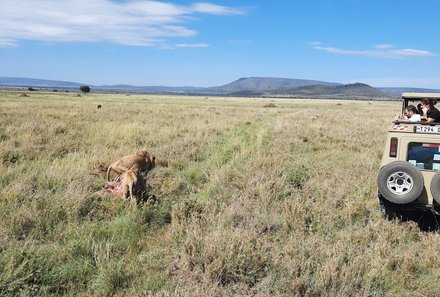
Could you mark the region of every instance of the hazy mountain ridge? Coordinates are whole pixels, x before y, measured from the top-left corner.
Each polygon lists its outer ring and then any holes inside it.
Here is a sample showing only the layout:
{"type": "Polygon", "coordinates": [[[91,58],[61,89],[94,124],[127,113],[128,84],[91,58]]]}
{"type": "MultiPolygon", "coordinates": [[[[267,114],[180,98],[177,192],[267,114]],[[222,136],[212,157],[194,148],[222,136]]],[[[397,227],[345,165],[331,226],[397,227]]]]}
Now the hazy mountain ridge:
{"type": "Polygon", "coordinates": [[[222,86],[209,88],[207,89],[216,90],[221,92],[230,93],[244,91],[262,91],[282,89],[290,88],[294,88],[302,86],[319,85],[340,85],[342,84],[321,81],[300,79],[279,78],[267,77],[251,77],[247,78],[241,78],[237,80],[222,86]]]}
{"type": "Polygon", "coordinates": [[[227,84],[221,86],[207,87],[197,87],[185,86],[179,87],[157,86],[137,86],[121,84],[117,85],[93,85],[82,83],[31,78],[11,77],[0,77],[0,86],[14,87],[53,88],[58,88],[68,90],[78,90],[79,86],[84,85],[89,85],[94,91],[121,92],[153,93],[194,94],[217,95],[254,96],[272,97],[301,98],[323,98],[373,100],[386,100],[399,98],[402,92],[440,92],[440,90],[417,88],[409,88],[387,87],[375,88],[363,83],[345,84],[313,80],[284,78],[264,77],[244,77],[227,84]]]}
{"type": "Polygon", "coordinates": [[[327,96],[335,96],[338,98],[350,98],[359,99],[380,98],[387,99],[391,97],[390,95],[380,91],[366,84],[360,83],[355,83],[353,84],[342,85],[332,86],[311,86],[299,87],[293,90],[296,94],[311,96],[319,96],[316,98],[321,98],[327,96]]]}
{"type": "Polygon", "coordinates": [[[82,85],[87,85],[80,83],[65,81],[52,80],[40,79],[31,78],[13,77],[0,77],[0,86],[15,86],[38,87],[63,87],[67,88],[78,87],[82,85]]]}
{"type": "Polygon", "coordinates": [[[179,92],[200,91],[206,88],[188,87],[177,87],[155,86],[136,86],[123,84],[115,85],[93,85],[85,83],[79,83],[66,81],[62,81],[41,79],[30,78],[10,77],[0,77],[0,86],[21,87],[48,88],[57,88],[76,89],[82,85],[86,85],[90,86],[93,90],[121,91],[134,92],[179,92]]]}
{"type": "Polygon", "coordinates": [[[373,99],[378,100],[386,100],[395,99],[395,97],[389,94],[380,91],[368,85],[360,83],[354,83],[356,84],[338,85],[316,85],[302,86],[294,88],[259,91],[244,91],[233,94],[247,96],[278,97],[310,98],[324,99],[350,99],[369,100],[373,99]]]}
{"type": "Polygon", "coordinates": [[[379,87],[377,89],[383,92],[391,94],[395,96],[400,96],[404,92],[411,92],[430,93],[436,93],[440,92],[440,89],[422,88],[400,87],[379,87]]]}

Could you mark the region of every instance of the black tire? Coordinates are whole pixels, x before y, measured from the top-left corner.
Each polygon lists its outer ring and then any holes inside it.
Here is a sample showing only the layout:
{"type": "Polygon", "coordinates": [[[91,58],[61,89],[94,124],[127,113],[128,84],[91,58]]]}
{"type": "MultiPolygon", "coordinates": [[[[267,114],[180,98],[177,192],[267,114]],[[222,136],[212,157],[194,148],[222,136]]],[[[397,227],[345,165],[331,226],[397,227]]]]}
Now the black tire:
{"type": "Polygon", "coordinates": [[[412,164],[404,161],[395,161],[382,167],[379,172],[377,179],[377,182],[379,191],[384,198],[389,201],[396,204],[407,204],[417,199],[421,194],[424,188],[424,179],[419,169],[412,164]]]}
{"type": "Polygon", "coordinates": [[[388,220],[393,220],[400,219],[402,216],[402,214],[395,209],[388,201],[383,199],[379,199],[379,209],[384,217],[388,220]]]}
{"type": "Polygon", "coordinates": [[[440,204],[440,171],[437,171],[434,175],[431,181],[430,186],[432,196],[435,201],[440,204]]]}

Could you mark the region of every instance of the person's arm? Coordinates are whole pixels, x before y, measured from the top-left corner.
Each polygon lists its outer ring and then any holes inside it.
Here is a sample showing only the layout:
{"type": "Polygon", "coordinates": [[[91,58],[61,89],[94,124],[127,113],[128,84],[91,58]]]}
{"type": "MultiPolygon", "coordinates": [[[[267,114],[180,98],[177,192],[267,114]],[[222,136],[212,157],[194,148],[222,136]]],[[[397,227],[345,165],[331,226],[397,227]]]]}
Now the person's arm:
{"type": "Polygon", "coordinates": [[[428,110],[429,112],[429,107],[423,106],[421,106],[421,110],[422,110],[421,116],[425,117],[426,118],[427,118],[428,110]]]}

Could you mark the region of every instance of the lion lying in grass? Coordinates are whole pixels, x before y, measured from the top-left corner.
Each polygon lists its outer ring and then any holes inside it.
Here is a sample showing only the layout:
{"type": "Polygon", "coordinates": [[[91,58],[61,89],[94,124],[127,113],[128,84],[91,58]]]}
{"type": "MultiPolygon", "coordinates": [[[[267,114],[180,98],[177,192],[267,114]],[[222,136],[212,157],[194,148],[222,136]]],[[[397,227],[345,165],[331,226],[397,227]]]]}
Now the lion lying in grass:
{"type": "Polygon", "coordinates": [[[109,181],[111,171],[114,171],[119,176],[128,170],[132,167],[136,165],[137,171],[146,174],[156,166],[156,160],[155,156],[151,157],[147,150],[143,150],[135,154],[129,155],[122,157],[115,161],[110,164],[107,170],[107,181],[109,181]]]}

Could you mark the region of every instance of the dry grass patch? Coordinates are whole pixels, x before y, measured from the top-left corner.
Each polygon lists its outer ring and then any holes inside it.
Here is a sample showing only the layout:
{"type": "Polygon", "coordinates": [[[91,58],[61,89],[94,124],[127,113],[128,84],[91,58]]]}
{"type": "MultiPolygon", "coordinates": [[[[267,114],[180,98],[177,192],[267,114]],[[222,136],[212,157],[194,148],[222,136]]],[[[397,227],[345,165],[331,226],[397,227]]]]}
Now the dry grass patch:
{"type": "Polygon", "coordinates": [[[375,181],[389,120],[400,107],[399,103],[305,100],[274,100],[275,108],[262,108],[262,99],[166,96],[92,94],[81,97],[71,94],[33,92],[31,97],[18,97],[18,93],[0,91],[0,294],[8,296],[25,295],[132,295],[229,296],[244,295],[267,296],[347,296],[435,295],[440,290],[436,277],[440,263],[437,257],[438,236],[434,233],[422,233],[414,223],[398,223],[384,220],[378,212],[375,181]],[[158,167],[149,173],[148,183],[158,203],[146,203],[132,211],[121,199],[96,193],[104,186],[106,165],[116,157],[136,152],[144,148],[167,163],[168,167],[158,167]],[[105,107],[97,110],[97,103],[105,107]]]}

